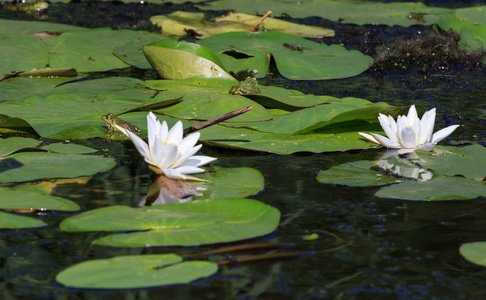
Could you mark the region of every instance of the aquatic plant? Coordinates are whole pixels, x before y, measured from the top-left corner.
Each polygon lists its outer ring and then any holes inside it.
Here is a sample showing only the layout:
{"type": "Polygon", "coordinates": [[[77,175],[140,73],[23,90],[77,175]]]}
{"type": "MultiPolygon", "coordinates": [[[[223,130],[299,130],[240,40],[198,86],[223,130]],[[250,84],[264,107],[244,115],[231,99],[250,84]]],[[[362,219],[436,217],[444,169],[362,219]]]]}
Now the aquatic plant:
{"type": "Polygon", "coordinates": [[[202,145],[195,146],[200,136],[199,132],[193,133],[184,138],[183,137],[182,121],[178,121],[169,131],[166,121],[161,123],[153,113],[150,111],[147,117],[148,137],[148,144],[134,133],[122,127],[115,125],[115,127],[130,138],[140,154],[144,157],[144,160],[148,163],[151,170],[158,174],[163,174],[170,178],[186,180],[200,180],[202,179],[186,175],[204,172],[204,170],[199,167],[217,159],[216,158],[205,156],[199,156],[193,155],[198,152],[202,145]]]}
{"type": "Polygon", "coordinates": [[[380,113],[378,119],[387,137],[374,133],[367,134],[359,132],[361,136],[374,143],[379,144],[387,148],[398,149],[398,154],[410,153],[418,149],[429,151],[439,142],[451,134],[459,125],[453,125],[440,130],[433,134],[436,112],[435,108],[425,112],[421,119],[419,119],[414,104],[410,108],[407,116],[398,116],[397,122],[390,116],[386,116],[380,113]]]}

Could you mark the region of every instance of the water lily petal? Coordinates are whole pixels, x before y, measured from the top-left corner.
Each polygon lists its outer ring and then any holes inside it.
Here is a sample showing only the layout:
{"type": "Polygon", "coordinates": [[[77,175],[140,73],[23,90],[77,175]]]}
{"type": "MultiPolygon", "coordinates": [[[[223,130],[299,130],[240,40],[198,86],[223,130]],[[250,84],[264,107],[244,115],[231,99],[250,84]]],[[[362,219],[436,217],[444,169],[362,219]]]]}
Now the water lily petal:
{"type": "Polygon", "coordinates": [[[388,117],[382,114],[380,114],[378,118],[379,121],[381,126],[385,132],[388,138],[394,143],[398,143],[397,134],[396,130],[391,127],[393,126],[390,126],[390,121],[388,117]]]}
{"type": "Polygon", "coordinates": [[[129,131],[127,131],[127,133],[135,146],[138,152],[145,158],[150,158],[150,154],[148,145],[146,144],[144,140],[139,137],[135,134],[129,131]]]}
{"type": "Polygon", "coordinates": [[[147,126],[148,144],[151,152],[152,150],[153,152],[153,147],[155,139],[160,127],[160,123],[155,115],[151,112],[147,115],[147,126]]]}
{"type": "Polygon", "coordinates": [[[386,137],[383,136],[378,134],[371,133],[371,134],[379,143],[380,144],[388,148],[401,148],[401,145],[392,141],[386,137]]]}
{"type": "Polygon", "coordinates": [[[188,159],[192,159],[194,154],[196,154],[202,146],[203,145],[198,145],[187,151],[185,152],[180,152],[182,153],[181,157],[180,157],[177,165],[174,165],[174,167],[179,167],[177,166],[185,165],[185,163],[188,159]]]}
{"type": "Polygon", "coordinates": [[[170,169],[171,168],[167,169],[162,169],[163,174],[168,177],[170,178],[177,179],[186,180],[187,178],[186,176],[179,171],[175,169],[170,169]]]}
{"type": "Polygon", "coordinates": [[[153,159],[153,164],[157,166],[162,169],[172,168],[177,161],[180,156],[177,145],[171,144],[163,145],[163,141],[156,141],[155,146],[155,151],[156,152],[152,153],[153,159]]]}
{"type": "Polygon", "coordinates": [[[417,119],[418,121],[414,123],[413,124],[411,128],[414,132],[415,137],[414,142],[414,148],[415,148],[419,145],[420,133],[420,120],[417,119]]]}
{"type": "Polygon", "coordinates": [[[427,143],[431,143],[434,126],[435,125],[436,109],[434,108],[430,110],[425,112],[420,122],[420,139],[419,137],[418,145],[426,144],[427,143]]]}
{"type": "Polygon", "coordinates": [[[416,148],[416,131],[412,128],[408,127],[404,127],[400,132],[400,136],[401,144],[403,148],[414,149],[416,148]]]}
{"type": "Polygon", "coordinates": [[[125,136],[130,137],[128,134],[128,130],[127,129],[122,127],[115,124],[113,124],[117,130],[118,130],[124,134],[125,136]]]}
{"type": "Polygon", "coordinates": [[[403,143],[401,135],[402,130],[407,127],[407,120],[405,116],[398,116],[397,121],[397,133],[398,143],[402,146],[398,148],[404,147],[403,146],[403,143]]]}
{"type": "Polygon", "coordinates": [[[183,138],[183,126],[181,121],[177,121],[175,125],[169,130],[167,139],[169,142],[170,143],[179,145],[182,142],[183,138]]]}
{"type": "Polygon", "coordinates": [[[398,151],[397,151],[399,155],[401,155],[411,153],[415,151],[417,149],[413,149],[401,148],[402,149],[398,149],[398,151]]]}
{"type": "Polygon", "coordinates": [[[410,109],[409,110],[408,114],[406,118],[407,124],[410,128],[411,127],[415,124],[413,123],[419,122],[418,114],[417,113],[416,109],[414,105],[411,105],[410,109]]]}
{"type": "Polygon", "coordinates": [[[453,125],[451,126],[450,126],[440,130],[433,134],[431,143],[436,144],[448,136],[456,129],[461,125],[453,125]]]}
{"type": "Polygon", "coordinates": [[[197,160],[199,161],[195,166],[199,167],[209,163],[218,159],[213,157],[207,156],[192,156],[190,160],[197,160]]]}
{"type": "Polygon", "coordinates": [[[180,151],[184,153],[185,152],[190,150],[195,146],[199,139],[201,133],[197,132],[189,135],[184,138],[179,145],[179,147],[180,151]]]}
{"type": "Polygon", "coordinates": [[[204,169],[192,166],[182,166],[174,169],[184,174],[193,174],[200,173],[204,172],[204,169]]]}
{"type": "Polygon", "coordinates": [[[358,132],[359,135],[372,142],[378,144],[380,144],[380,142],[375,139],[372,135],[360,132],[358,132]]]}

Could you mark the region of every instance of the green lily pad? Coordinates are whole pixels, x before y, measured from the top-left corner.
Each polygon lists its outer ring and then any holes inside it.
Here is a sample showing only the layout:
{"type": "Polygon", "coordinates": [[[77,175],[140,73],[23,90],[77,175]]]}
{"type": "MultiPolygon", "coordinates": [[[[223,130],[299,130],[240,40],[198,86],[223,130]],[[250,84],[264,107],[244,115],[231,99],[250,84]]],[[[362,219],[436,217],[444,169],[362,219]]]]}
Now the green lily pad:
{"type": "Polygon", "coordinates": [[[461,245],[459,249],[460,254],[468,261],[478,265],[485,266],[486,266],[486,242],[482,241],[477,241],[479,242],[466,243],[461,245]]]}
{"type": "Polygon", "coordinates": [[[35,139],[18,137],[9,137],[11,138],[2,139],[0,143],[0,157],[4,157],[14,153],[14,152],[27,148],[34,148],[40,144],[39,140],[35,139]]]}
{"type": "Polygon", "coordinates": [[[351,186],[357,187],[385,185],[399,182],[399,179],[385,174],[378,169],[376,162],[370,161],[358,161],[341,164],[322,171],[320,171],[316,178],[318,182],[328,184],[351,186]]]}
{"type": "Polygon", "coordinates": [[[434,201],[443,200],[460,200],[475,199],[481,197],[486,197],[486,185],[485,183],[458,177],[440,177],[427,181],[407,182],[382,188],[375,195],[376,197],[387,198],[402,200],[434,201]]]}
{"type": "Polygon", "coordinates": [[[80,209],[79,205],[73,202],[63,198],[39,193],[33,191],[11,190],[0,188],[0,209],[24,209],[45,210],[68,211],[75,211],[80,209]]]}
{"type": "Polygon", "coordinates": [[[440,29],[445,30],[449,30],[451,29],[460,34],[460,43],[469,51],[480,51],[484,49],[486,44],[486,24],[479,24],[470,22],[457,17],[455,14],[449,14],[441,17],[438,21],[437,25],[440,29]]]}
{"type": "Polygon", "coordinates": [[[56,277],[56,281],[66,287],[88,289],[126,289],[156,287],[180,284],[186,284],[201,278],[207,277],[217,272],[218,268],[217,263],[206,261],[195,261],[182,262],[182,257],[175,254],[153,254],[149,255],[140,255],[120,256],[112,258],[92,260],[83,262],[70,267],[60,272],[56,277]]]}
{"type": "Polygon", "coordinates": [[[486,176],[486,170],[483,164],[477,162],[483,161],[486,154],[486,148],[478,144],[473,144],[475,145],[460,147],[436,147],[436,150],[441,152],[437,154],[429,152],[418,152],[411,156],[411,160],[425,168],[429,168],[440,174],[450,176],[462,176],[466,178],[481,181],[485,180],[486,176]]]}
{"type": "Polygon", "coordinates": [[[25,152],[11,155],[0,161],[0,182],[18,182],[29,181],[48,178],[71,178],[83,176],[93,175],[99,172],[107,171],[114,167],[117,163],[112,159],[94,155],[85,155],[37,152],[25,152]]]}
{"type": "Polygon", "coordinates": [[[113,49],[139,39],[144,39],[148,36],[155,37],[159,35],[128,30],[121,30],[115,31],[106,28],[81,30],[76,27],[57,24],[51,24],[47,25],[43,22],[29,22],[0,20],[0,28],[15,28],[19,26],[21,30],[14,30],[2,33],[2,44],[0,48],[2,54],[9,57],[8,61],[0,67],[0,74],[10,73],[12,71],[30,70],[34,68],[44,68],[47,64],[52,68],[74,68],[79,72],[94,72],[127,67],[128,65],[112,54],[113,49]],[[32,33],[43,33],[35,37],[32,33]]]}
{"type": "Polygon", "coordinates": [[[353,50],[349,51],[338,45],[328,45],[321,44],[288,34],[273,32],[260,32],[256,33],[244,32],[231,32],[216,35],[198,42],[199,44],[207,46],[217,53],[226,68],[235,72],[246,69],[258,71],[257,76],[264,77],[267,73],[271,55],[274,59],[279,72],[283,76],[295,80],[318,80],[343,78],[357,75],[368,69],[373,58],[353,50]],[[297,46],[300,50],[293,50],[297,46]]]}
{"type": "Polygon", "coordinates": [[[213,78],[211,77],[234,79],[230,74],[228,74],[216,55],[212,50],[206,47],[196,44],[171,40],[166,40],[153,43],[143,47],[143,52],[147,59],[161,78],[168,79],[182,79],[194,77],[202,77],[213,78]]]}
{"type": "Polygon", "coordinates": [[[0,211],[0,229],[14,229],[35,228],[44,227],[48,225],[47,224],[39,220],[25,216],[13,214],[8,213],[0,211]]]}
{"type": "Polygon", "coordinates": [[[260,193],[264,188],[264,177],[258,170],[251,168],[221,168],[207,168],[207,172],[200,175],[196,174],[197,177],[209,181],[200,185],[207,189],[203,192],[201,196],[195,196],[194,199],[215,199],[243,197],[247,197],[260,193]]]}
{"type": "Polygon", "coordinates": [[[180,119],[207,120],[212,119],[243,107],[252,106],[253,109],[242,115],[231,119],[226,122],[251,122],[271,119],[272,117],[262,106],[243,96],[237,95],[230,95],[228,92],[232,85],[237,85],[237,81],[232,80],[216,79],[193,78],[185,80],[166,80],[148,81],[143,84],[154,89],[163,90],[156,96],[156,100],[171,99],[175,97],[183,97],[182,101],[176,105],[158,110],[155,112],[180,119]]]}
{"type": "Polygon", "coordinates": [[[230,9],[246,13],[263,15],[270,10],[276,15],[286,15],[296,18],[302,18],[316,16],[331,20],[337,22],[349,23],[361,25],[368,24],[377,24],[407,26],[416,25],[431,24],[435,23],[439,15],[452,11],[445,8],[428,7],[421,3],[381,3],[364,1],[342,0],[338,1],[328,0],[298,1],[276,0],[220,0],[199,5],[199,8],[205,10],[226,10],[230,9]]]}
{"type": "MultiPolygon", "coordinates": [[[[0,106],[1,113],[5,116],[20,118],[29,123],[40,136],[56,139],[79,139],[105,136],[107,130],[105,124],[101,121],[101,116],[110,113],[120,113],[138,108],[148,103],[154,104],[154,100],[135,99],[114,95],[65,94],[63,95],[53,95],[45,98],[39,97],[33,97],[20,101],[1,103],[0,106]],[[35,115],[31,112],[35,110],[35,115]]],[[[159,107],[166,105],[172,105],[174,99],[170,99],[159,102],[159,107]]],[[[17,124],[1,124],[5,127],[15,126],[17,124]]],[[[2,116],[0,113],[0,120],[2,116]]]]}
{"type": "Polygon", "coordinates": [[[93,148],[75,144],[70,143],[66,144],[60,143],[53,143],[55,144],[50,144],[42,147],[42,149],[48,150],[54,152],[70,154],[85,154],[97,152],[99,150],[93,148]]]}
{"type": "Polygon", "coordinates": [[[92,242],[97,245],[121,247],[174,246],[196,246],[204,244],[224,243],[253,238],[269,234],[278,226],[280,215],[279,210],[255,200],[233,198],[235,199],[218,199],[175,204],[158,205],[147,207],[133,208],[122,206],[115,206],[92,210],[64,220],[60,224],[60,230],[73,232],[86,231],[140,231],[131,233],[109,235],[92,242]]]}
{"type": "Polygon", "coordinates": [[[484,6],[474,6],[456,9],[455,8],[454,12],[458,18],[465,20],[469,22],[479,24],[486,25],[486,20],[484,16],[486,10],[486,6],[482,5],[484,6]]]}

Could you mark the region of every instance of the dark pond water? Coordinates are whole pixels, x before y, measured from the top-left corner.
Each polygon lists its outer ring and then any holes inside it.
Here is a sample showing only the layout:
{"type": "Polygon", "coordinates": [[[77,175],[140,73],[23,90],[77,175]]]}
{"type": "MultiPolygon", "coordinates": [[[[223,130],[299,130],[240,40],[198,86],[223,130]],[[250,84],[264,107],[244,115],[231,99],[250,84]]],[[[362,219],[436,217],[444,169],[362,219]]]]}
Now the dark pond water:
{"type": "MultiPolygon", "coordinates": [[[[482,299],[486,298],[486,269],[469,263],[460,256],[458,249],[462,243],[486,240],[486,200],[435,202],[405,202],[373,197],[374,188],[350,188],[321,184],[316,181],[316,173],[339,163],[364,159],[373,159],[379,154],[376,150],[358,153],[304,154],[285,156],[261,155],[204,148],[204,154],[220,158],[213,165],[228,167],[252,167],[262,172],[265,178],[265,191],[254,198],[274,206],[281,211],[282,217],[278,231],[262,241],[293,243],[292,251],[315,251],[314,255],[286,261],[224,267],[214,276],[188,285],[135,291],[105,292],[68,290],[54,284],[54,276],[64,268],[85,260],[131,254],[175,252],[181,254],[215,248],[210,246],[199,249],[117,249],[92,246],[88,243],[101,235],[97,234],[66,234],[56,229],[59,222],[72,214],[52,213],[36,216],[52,225],[47,229],[0,232],[0,299],[7,299],[482,299]],[[302,237],[317,232],[318,239],[306,240],[302,237]]],[[[415,104],[438,109],[436,128],[457,124],[463,125],[443,144],[461,145],[476,142],[486,145],[486,75],[484,67],[472,69],[456,66],[448,70],[431,70],[424,74],[413,70],[404,71],[370,72],[355,78],[322,82],[291,82],[280,78],[264,79],[262,83],[288,87],[308,92],[344,97],[351,96],[398,105],[415,104]]],[[[95,176],[86,186],[73,185],[58,193],[74,195],[72,199],[86,209],[118,204],[135,205],[147,190],[149,171],[130,143],[108,143],[100,138],[83,142],[95,148],[106,149],[120,161],[114,172],[95,176]],[[124,194],[111,194],[111,190],[123,190],[124,194]]],[[[413,36],[415,28],[406,32],[413,36]]],[[[212,259],[225,259],[221,256],[212,259]]]]}

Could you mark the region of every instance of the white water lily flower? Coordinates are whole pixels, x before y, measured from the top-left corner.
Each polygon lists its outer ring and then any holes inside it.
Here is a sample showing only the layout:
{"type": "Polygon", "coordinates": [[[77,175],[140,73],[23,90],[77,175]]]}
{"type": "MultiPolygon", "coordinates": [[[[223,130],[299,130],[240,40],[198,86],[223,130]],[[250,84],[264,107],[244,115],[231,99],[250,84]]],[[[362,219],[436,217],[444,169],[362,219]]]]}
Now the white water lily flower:
{"type": "Polygon", "coordinates": [[[398,116],[396,123],[392,116],[386,116],[380,113],[378,119],[387,137],[374,133],[368,134],[359,132],[360,135],[372,142],[388,148],[397,149],[399,154],[410,153],[418,149],[429,151],[439,142],[451,134],[460,125],[453,125],[440,130],[433,134],[436,112],[435,108],[425,112],[421,119],[419,119],[414,104],[410,108],[407,116],[398,116]]]}
{"type": "Polygon", "coordinates": [[[199,156],[195,155],[203,145],[195,146],[200,136],[199,132],[192,133],[183,139],[183,126],[180,120],[169,130],[166,121],[160,123],[156,116],[151,112],[147,115],[148,140],[148,144],[142,139],[130,131],[116,125],[116,128],[129,137],[139,152],[152,170],[158,174],[163,174],[170,178],[186,180],[196,180],[203,181],[200,179],[186,174],[204,173],[204,170],[199,167],[217,159],[209,156],[199,156]]]}

